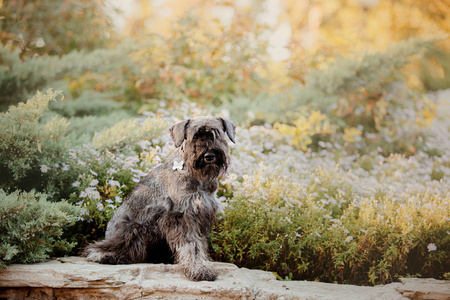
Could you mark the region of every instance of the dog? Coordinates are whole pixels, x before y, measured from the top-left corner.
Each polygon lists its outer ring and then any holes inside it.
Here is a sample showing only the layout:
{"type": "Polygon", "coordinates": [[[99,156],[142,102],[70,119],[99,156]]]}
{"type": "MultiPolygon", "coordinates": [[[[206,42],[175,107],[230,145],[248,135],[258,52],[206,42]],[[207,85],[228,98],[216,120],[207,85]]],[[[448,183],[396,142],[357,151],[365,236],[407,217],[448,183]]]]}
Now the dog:
{"type": "Polygon", "coordinates": [[[230,164],[229,150],[225,135],[235,144],[235,125],[228,120],[218,117],[198,117],[179,122],[170,128],[170,135],[176,148],[164,163],[154,168],[141,180],[114,214],[108,224],[104,240],[88,245],[82,253],[88,260],[106,264],[157,263],[167,263],[174,262],[180,265],[185,275],[192,281],[214,281],[217,277],[217,273],[208,266],[208,237],[221,205],[216,196],[219,177],[225,174],[230,164]]]}

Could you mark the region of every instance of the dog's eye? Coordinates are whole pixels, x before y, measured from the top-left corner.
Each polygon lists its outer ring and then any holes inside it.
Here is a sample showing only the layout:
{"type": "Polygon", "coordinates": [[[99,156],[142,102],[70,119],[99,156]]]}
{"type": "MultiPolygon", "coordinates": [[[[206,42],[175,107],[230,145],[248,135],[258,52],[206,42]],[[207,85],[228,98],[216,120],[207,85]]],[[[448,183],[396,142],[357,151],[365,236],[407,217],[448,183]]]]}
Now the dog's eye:
{"type": "Polygon", "coordinates": [[[194,141],[199,140],[199,139],[203,141],[206,140],[210,140],[214,139],[214,135],[215,136],[213,132],[207,132],[203,131],[195,134],[192,139],[194,141]]]}

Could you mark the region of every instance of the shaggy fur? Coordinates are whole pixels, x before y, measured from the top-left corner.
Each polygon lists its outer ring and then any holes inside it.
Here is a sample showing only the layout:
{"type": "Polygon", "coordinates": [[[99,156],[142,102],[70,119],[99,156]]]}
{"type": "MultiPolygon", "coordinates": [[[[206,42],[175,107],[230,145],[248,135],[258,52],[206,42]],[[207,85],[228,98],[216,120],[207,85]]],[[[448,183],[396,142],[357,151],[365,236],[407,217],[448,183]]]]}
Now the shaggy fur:
{"type": "Polygon", "coordinates": [[[149,174],[141,180],[112,217],[107,227],[105,239],[87,246],[82,254],[89,260],[107,264],[124,264],[150,262],[163,263],[174,261],[181,266],[186,276],[194,281],[215,280],[218,275],[205,264],[209,260],[207,238],[214,223],[220,204],[215,196],[218,186],[218,177],[227,171],[229,163],[228,146],[224,135],[234,142],[235,134],[235,126],[229,121],[221,118],[207,117],[199,117],[179,122],[170,128],[171,137],[177,149],[170,156],[165,163],[151,170],[149,174]],[[181,161],[185,162],[182,168],[175,168],[181,161]]]}

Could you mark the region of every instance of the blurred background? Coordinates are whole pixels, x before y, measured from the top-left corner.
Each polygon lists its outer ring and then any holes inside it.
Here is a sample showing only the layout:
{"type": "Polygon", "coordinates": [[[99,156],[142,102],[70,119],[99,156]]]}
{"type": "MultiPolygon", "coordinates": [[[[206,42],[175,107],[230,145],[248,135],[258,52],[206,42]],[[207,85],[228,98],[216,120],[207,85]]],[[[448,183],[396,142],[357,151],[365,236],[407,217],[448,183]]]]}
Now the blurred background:
{"type": "Polygon", "coordinates": [[[249,63],[248,59],[243,61],[231,55],[232,51],[251,54],[253,59],[264,62],[266,71],[274,68],[290,79],[301,80],[307,67],[312,63],[319,67],[332,56],[361,55],[385,50],[389,45],[409,38],[439,36],[443,39],[430,54],[417,65],[418,70],[410,80],[428,91],[449,87],[449,39],[444,37],[450,30],[450,3],[446,0],[427,1],[415,0],[321,0],[265,0],[220,1],[190,0],[183,1],[169,0],[140,0],[120,1],[116,0],[38,1],[0,0],[1,15],[0,24],[0,42],[18,50],[21,58],[44,54],[61,56],[73,50],[91,50],[101,47],[115,47],[124,37],[132,37],[138,40],[148,39],[151,34],[173,41],[180,38],[181,30],[185,35],[186,47],[194,46],[191,51],[203,52],[216,64],[216,59],[227,64],[240,63],[249,63]],[[211,51],[206,54],[206,47],[211,51]],[[213,50],[221,52],[216,55],[213,50]]]}
{"type": "Polygon", "coordinates": [[[235,1],[189,0],[0,0],[0,220],[0,264],[41,261],[50,255],[77,254],[86,243],[102,238],[109,218],[143,176],[152,168],[162,163],[174,149],[167,128],[182,119],[209,114],[230,118],[237,126],[237,145],[229,145],[233,163],[217,194],[225,209],[210,238],[214,259],[277,272],[280,278],[363,284],[387,283],[401,276],[424,276],[449,279],[450,246],[449,207],[450,149],[450,0],[239,0],[235,1]]]}
{"type": "MultiPolygon", "coordinates": [[[[417,125],[431,122],[436,113],[435,103],[419,100],[420,105],[404,102],[405,98],[418,100],[422,94],[450,88],[450,2],[446,0],[427,1],[413,0],[268,0],[264,1],[146,0],[120,1],[116,0],[36,1],[9,0],[0,2],[0,41],[2,45],[0,56],[0,109],[5,110],[11,105],[25,100],[39,89],[52,88],[63,91],[66,99],[75,100],[69,113],[63,104],[54,105],[53,110],[66,117],[77,117],[110,115],[104,123],[84,127],[81,132],[91,134],[124,118],[158,109],[163,101],[165,107],[175,107],[184,102],[193,102],[215,114],[222,113],[240,125],[285,123],[292,125],[295,120],[317,110],[327,115],[337,130],[342,132],[345,127],[357,128],[348,132],[377,134],[387,127],[394,128],[392,110],[412,104],[417,125]]],[[[70,126],[77,132],[78,120],[73,119],[70,126]]]]}
{"type": "MultiPolygon", "coordinates": [[[[350,87],[341,86],[327,93],[348,101],[349,92],[355,92],[359,97],[376,100],[386,91],[386,84],[402,82],[415,91],[424,92],[450,88],[450,40],[447,35],[450,31],[450,4],[448,0],[425,1],[415,0],[390,1],[386,0],[265,0],[220,1],[190,0],[120,1],[116,0],[36,1],[9,0],[0,2],[0,41],[4,51],[13,51],[17,56],[17,63],[35,60],[42,62],[44,57],[53,59],[43,64],[39,74],[32,74],[27,71],[17,77],[10,72],[19,65],[8,65],[6,57],[2,59],[2,71],[11,73],[0,81],[0,104],[4,111],[11,104],[22,101],[37,89],[50,85],[76,96],[88,89],[99,92],[121,90],[112,97],[114,101],[125,102],[137,112],[154,109],[154,99],[172,102],[190,100],[200,104],[233,111],[232,107],[238,106],[262,122],[289,121],[282,114],[300,110],[305,105],[313,106],[318,103],[336,103],[340,99],[329,100],[327,95],[304,95],[297,92],[309,84],[307,79],[316,71],[323,70],[331,74],[330,65],[348,60],[343,66],[335,67],[336,72],[346,73],[351,69],[358,70],[358,65],[349,66],[351,60],[365,64],[369,55],[383,53],[392,58],[382,63],[373,61],[361,73],[380,66],[386,68],[368,83],[350,87]],[[99,56],[96,64],[83,65],[84,59],[78,59],[78,69],[71,68],[63,63],[77,52],[89,53],[97,49],[110,50],[104,60],[99,56]],[[267,106],[281,105],[276,116],[256,105],[262,96],[267,102],[267,106]],[[416,37],[413,44],[403,46],[404,49],[391,49],[393,45],[416,37]],[[53,83],[64,78],[70,90],[66,87],[53,83]]],[[[353,79],[368,80],[371,75],[356,73],[353,79]]],[[[248,115],[236,112],[235,121],[243,122],[248,115]]],[[[332,85],[343,78],[332,78],[332,85]]]]}

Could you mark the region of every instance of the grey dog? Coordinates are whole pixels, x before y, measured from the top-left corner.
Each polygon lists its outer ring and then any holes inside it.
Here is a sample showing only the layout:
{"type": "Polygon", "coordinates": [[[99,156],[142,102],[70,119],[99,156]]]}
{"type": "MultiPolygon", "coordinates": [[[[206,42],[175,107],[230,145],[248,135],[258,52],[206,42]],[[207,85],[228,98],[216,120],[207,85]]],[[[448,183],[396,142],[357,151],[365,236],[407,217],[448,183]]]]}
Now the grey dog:
{"type": "Polygon", "coordinates": [[[87,246],[82,254],[89,260],[107,264],[124,264],[149,262],[162,263],[175,262],[181,265],[184,274],[190,279],[196,281],[208,280],[213,281],[218,275],[205,263],[209,260],[208,249],[208,238],[220,206],[215,194],[218,188],[218,177],[225,173],[230,163],[228,145],[225,138],[225,133],[234,144],[235,140],[235,126],[227,119],[212,117],[198,117],[180,122],[170,128],[170,135],[177,149],[172,153],[164,163],[154,168],[141,180],[112,217],[107,227],[105,239],[87,246]]]}

